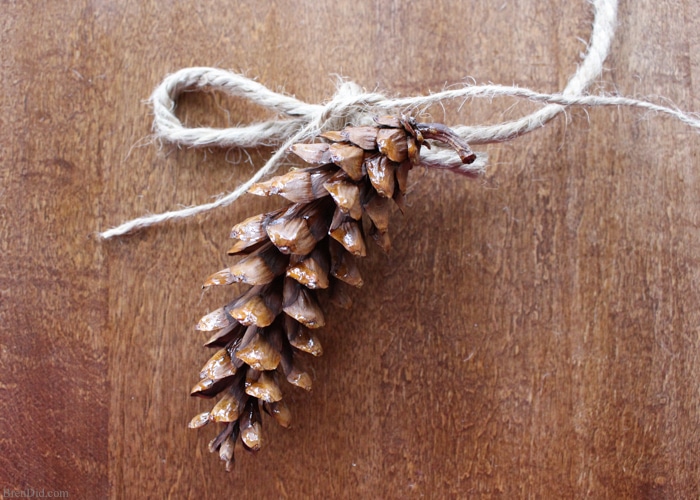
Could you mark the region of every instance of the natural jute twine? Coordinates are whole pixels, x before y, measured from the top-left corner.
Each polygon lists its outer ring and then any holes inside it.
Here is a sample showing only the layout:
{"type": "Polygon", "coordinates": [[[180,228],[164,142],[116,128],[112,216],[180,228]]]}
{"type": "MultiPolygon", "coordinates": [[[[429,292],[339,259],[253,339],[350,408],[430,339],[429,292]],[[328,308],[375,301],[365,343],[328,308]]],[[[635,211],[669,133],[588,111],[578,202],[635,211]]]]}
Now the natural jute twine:
{"type": "MultiPolygon", "coordinates": [[[[413,110],[448,101],[507,96],[525,99],[545,104],[542,108],[517,120],[486,126],[450,126],[471,145],[507,141],[528,133],[543,126],[570,106],[623,106],[640,108],[669,115],[692,127],[700,129],[700,118],[675,109],[632,98],[600,95],[583,95],[587,88],[601,73],[613,39],[617,16],[617,0],[592,0],[595,16],[587,52],[577,70],[561,93],[547,94],[519,87],[495,85],[468,85],[452,90],[406,98],[391,98],[376,92],[366,93],[356,84],[348,81],[341,82],[335,95],[326,104],[310,104],[289,96],[272,91],[263,85],[240,74],[213,68],[200,67],[186,68],[168,76],[154,91],[150,100],[153,106],[155,138],[188,146],[253,147],[261,145],[282,144],[264,165],[248,180],[233,191],[210,203],[138,218],[98,234],[106,239],[173,219],[185,218],[230,204],[247,192],[250,186],[275,170],[286,155],[291,145],[315,137],[321,131],[347,123],[359,124],[371,114],[401,112],[409,114],[413,110]],[[202,127],[185,128],[174,112],[177,99],[183,92],[205,88],[215,89],[236,97],[241,97],[278,114],[282,118],[240,127],[220,129],[202,127]]],[[[479,172],[484,170],[487,158],[482,153],[471,165],[462,165],[453,152],[438,146],[424,153],[426,160],[464,171],[479,172]]]]}

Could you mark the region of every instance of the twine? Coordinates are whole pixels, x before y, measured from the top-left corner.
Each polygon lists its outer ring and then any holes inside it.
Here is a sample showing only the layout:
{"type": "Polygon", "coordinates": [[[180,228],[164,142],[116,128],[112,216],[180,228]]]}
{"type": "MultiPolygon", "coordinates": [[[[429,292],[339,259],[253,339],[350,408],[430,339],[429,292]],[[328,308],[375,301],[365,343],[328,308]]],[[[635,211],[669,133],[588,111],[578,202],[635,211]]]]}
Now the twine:
{"type": "MultiPolygon", "coordinates": [[[[153,93],[150,100],[153,107],[155,137],[169,142],[195,147],[210,146],[247,148],[281,143],[280,147],[252,177],[233,191],[212,202],[182,209],[137,218],[98,234],[107,239],[173,219],[187,218],[234,202],[256,182],[276,169],[292,144],[310,139],[325,130],[341,128],[346,123],[359,124],[371,114],[401,112],[410,114],[412,110],[447,101],[508,96],[546,104],[543,108],[516,120],[488,126],[456,126],[450,127],[471,145],[508,141],[540,128],[570,106],[619,106],[634,107],[669,115],[692,127],[700,129],[700,119],[672,108],[626,97],[582,94],[601,73],[613,39],[617,15],[617,0],[593,0],[594,21],[586,55],[562,92],[553,94],[541,93],[521,87],[496,85],[471,85],[426,95],[402,98],[391,98],[376,92],[366,93],[354,82],[341,82],[334,96],[326,104],[310,104],[290,96],[272,91],[258,82],[239,74],[215,68],[197,67],[183,69],[166,77],[153,93]],[[275,113],[282,118],[244,126],[220,129],[204,127],[185,128],[174,112],[177,99],[185,91],[206,89],[215,89],[236,97],[244,98],[275,113]]],[[[454,152],[438,145],[424,153],[427,162],[444,164],[446,168],[469,173],[482,173],[488,159],[485,154],[478,154],[477,160],[469,165],[462,165],[454,152]]]]}

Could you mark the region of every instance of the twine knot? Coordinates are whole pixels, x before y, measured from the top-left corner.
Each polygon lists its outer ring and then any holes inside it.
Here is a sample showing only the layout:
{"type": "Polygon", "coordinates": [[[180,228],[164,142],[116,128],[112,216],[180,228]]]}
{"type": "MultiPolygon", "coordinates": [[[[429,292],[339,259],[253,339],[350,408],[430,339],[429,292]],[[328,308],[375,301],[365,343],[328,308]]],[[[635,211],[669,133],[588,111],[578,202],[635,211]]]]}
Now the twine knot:
{"type": "Polygon", "coordinates": [[[348,122],[352,122],[358,120],[360,112],[358,105],[360,104],[364,93],[363,89],[353,81],[345,80],[338,85],[337,90],[332,99],[322,106],[322,110],[319,116],[317,124],[319,129],[332,128],[339,128],[339,124],[328,122],[332,120],[344,120],[348,122]]]}

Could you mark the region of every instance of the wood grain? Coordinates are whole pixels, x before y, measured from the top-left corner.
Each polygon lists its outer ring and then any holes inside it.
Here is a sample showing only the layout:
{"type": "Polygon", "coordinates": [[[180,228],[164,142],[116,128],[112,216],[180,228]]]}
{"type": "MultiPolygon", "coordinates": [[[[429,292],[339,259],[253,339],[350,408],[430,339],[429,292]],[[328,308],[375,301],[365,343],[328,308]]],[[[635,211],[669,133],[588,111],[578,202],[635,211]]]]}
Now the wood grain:
{"type": "MultiPolygon", "coordinates": [[[[71,498],[246,497],[266,498],[353,497],[404,498],[508,497],[695,498],[700,490],[700,229],[699,139],[697,133],[669,119],[625,109],[573,110],[540,131],[510,143],[480,148],[490,153],[491,169],[477,182],[438,172],[416,172],[406,214],[393,218],[393,250],[388,257],[375,250],[361,263],[365,284],[350,311],[332,310],[320,335],[326,354],[310,362],[316,383],[313,393],[284,388],[295,418],[291,430],[265,422],[265,448],[255,456],[239,452],[231,475],[205,449],[212,430],[187,431],[188,419],[209,406],[187,395],[208,355],[192,326],[203,314],[221,305],[231,291],[200,291],[202,280],[225,265],[230,226],[271,206],[269,200],[250,197],[218,212],[101,244],[93,233],[138,215],[202,202],[239,184],[263,163],[270,150],[194,150],[150,143],[150,111],[144,101],[164,75],[190,65],[232,68],[312,103],[331,97],[338,73],[364,86],[407,95],[441,89],[467,78],[557,92],[576,69],[593,16],[585,1],[423,2],[121,2],[46,2],[40,11],[25,2],[3,2],[0,29],[2,94],[0,98],[0,316],[2,327],[0,358],[0,488],[66,490],[71,498]]],[[[682,109],[700,110],[700,6],[692,0],[621,1],[617,36],[599,87],[631,96],[662,96],[682,109]]],[[[204,92],[184,98],[178,113],[187,123],[221,126],[260,120],[266,112],[240,101],[204,92]]],[[[537,106],[500,99],[429,110],[431,118],[449,123],[491,123],[520,116],[537,106]]]]}

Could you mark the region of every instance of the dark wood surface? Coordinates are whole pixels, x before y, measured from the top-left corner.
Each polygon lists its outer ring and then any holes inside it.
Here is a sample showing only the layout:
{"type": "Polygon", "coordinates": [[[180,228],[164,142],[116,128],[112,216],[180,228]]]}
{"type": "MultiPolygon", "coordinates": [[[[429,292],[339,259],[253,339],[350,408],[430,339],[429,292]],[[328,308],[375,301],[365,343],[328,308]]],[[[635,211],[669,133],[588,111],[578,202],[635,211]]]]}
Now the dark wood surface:
{"type": "MultiPolygon", "coordinates": [[[[295,421],[291,430],[264,423],[264,449],[255,456],[239,451],[232,474],[205,448],[214,431],[185,429],[190,418],[210,405],[187,395],[208,355],[192,325],[206,312],[220,306],[231,291],[201,292],[202,280],[225,265],[231,225],[270,206],[270,200],[247,196],[228,209],[101,243],[94,233],[141,214],[204,202],[244,181],[264,160],[270,150],[244,152],[179,148],[150,142],[151,117],[145,99],[166,74],[190,65],[232,68],[312,103],[331,97],[337,73],[365,87],[407,95],[438,90],[467,78],[557,92],[575,69],[589,35],[592,13],[586,1],[420,2],[126,2],[66,2],[2,2],[0,20],[1,107],[0,118],[0,325],[0,489],[66,490],[72,498],[406,498],[523,497],[696,498],[700,487],[700,218],[699,135],[676,121],[627,109],[572,110],[542,130],[510,143],[477,148],[490,154],[491,165],[484,179],[470,180],[439,172],[414,172],[408,209],[393,219],[393,250],[388,257],[375,250],[360,264],[366,281],[350,311],[332,309],[320,334],[326,354],[309,362],[316,386],[311,393],[285,387],[295,421]]],[[[670,101],[683,109],[700,110],[700,6],[694,0],[621,1],[617,36],[598,90],[670,101]]],[[[215,94],[185,97],[178,112],[189,125],[250,123],[268,115],[254,106],[215,94]]],[[[429,109],[431,118],[448,123],[493,123],[537,109],[532,104],[500,99],[429,109]]]]}

